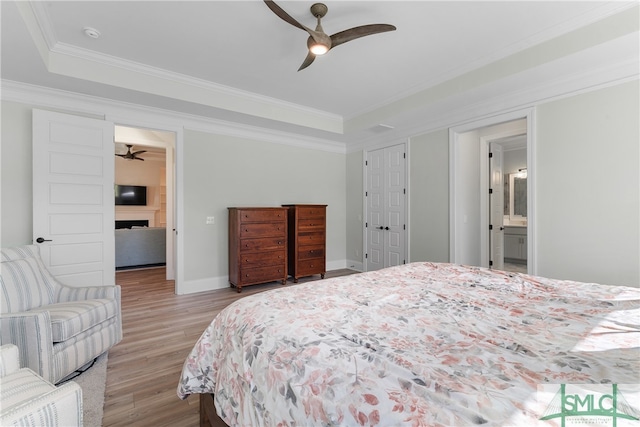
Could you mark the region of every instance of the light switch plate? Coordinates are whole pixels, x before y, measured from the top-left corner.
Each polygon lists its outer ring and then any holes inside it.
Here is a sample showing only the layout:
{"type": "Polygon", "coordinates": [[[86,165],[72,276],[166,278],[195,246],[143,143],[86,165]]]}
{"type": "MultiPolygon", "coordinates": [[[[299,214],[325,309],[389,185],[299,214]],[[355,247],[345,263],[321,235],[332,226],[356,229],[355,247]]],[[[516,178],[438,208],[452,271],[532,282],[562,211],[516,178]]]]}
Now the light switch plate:
{"type": "Polygon", "coordinates": [[[206,219],[206,223],[207,225],[214,224],[215,222],[215,217],[213,216],[207,216],[206,219]]]}

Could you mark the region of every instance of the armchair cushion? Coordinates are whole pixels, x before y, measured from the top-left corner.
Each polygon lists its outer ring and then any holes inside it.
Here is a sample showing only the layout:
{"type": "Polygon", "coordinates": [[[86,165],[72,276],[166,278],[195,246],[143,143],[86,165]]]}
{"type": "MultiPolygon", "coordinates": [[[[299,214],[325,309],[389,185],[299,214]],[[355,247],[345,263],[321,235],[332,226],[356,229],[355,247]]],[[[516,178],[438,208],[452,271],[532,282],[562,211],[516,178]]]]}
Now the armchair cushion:
{"type": "Polygon", "coordinates": [[[54,343],[65,341],[91,328],[96,325],[114,317],[118,314],[118,308],[115,300],[103,299],[91,299],[89,300],[68,302],[50,305],[46,307],[50,314],[51,319],[52,333],[54,343]]]}
{"type": "Polygon", "coordinates": [[[1,303],[1,313],[7,313],[27,311],[36,308],[53,303],[54,299],[54,290],[50,283],[46,281],[41,271],[41,268],[37,260],[33,258],[26,258],[7,261],[2,261],[2,267],[3,293],[1,303]]]}

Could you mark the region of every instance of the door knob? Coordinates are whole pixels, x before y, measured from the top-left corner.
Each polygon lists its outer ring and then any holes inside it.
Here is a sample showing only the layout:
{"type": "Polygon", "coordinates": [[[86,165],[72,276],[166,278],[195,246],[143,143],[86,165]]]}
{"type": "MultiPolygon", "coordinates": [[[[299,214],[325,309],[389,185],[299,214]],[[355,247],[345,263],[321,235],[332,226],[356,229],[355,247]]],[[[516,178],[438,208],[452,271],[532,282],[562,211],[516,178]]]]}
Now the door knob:
{"type": "Polygon", "coordinates": [[[38,237],[36,240],[37,243],[41,243],[45,242],[52,241],[52,240],[41,238],[43,237],[38,237]]]}
{"type": "Polygon", "coordinates": [[[385,230],[389,230],[390,229],[387,225],[387,227],[385,227],[385,230]]]}
{"type": "Polygon", "coordinates": [[[382,226],[378,227],[377,228],[381,230],[382,230],[385,228],[382,226]]]}

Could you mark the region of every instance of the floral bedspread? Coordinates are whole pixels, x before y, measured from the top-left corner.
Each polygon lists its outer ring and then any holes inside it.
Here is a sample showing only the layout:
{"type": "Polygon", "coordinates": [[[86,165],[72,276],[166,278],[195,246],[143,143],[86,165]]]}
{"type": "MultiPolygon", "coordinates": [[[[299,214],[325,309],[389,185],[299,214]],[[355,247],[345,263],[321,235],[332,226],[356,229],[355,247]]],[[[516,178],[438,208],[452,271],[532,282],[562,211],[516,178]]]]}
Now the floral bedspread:
{"type": "Polygon", "coordinates": [[[283,426],[338,425],[369,426],[550,425],[539,420],[547,405],[535,397],[540,384],[640,383],[640,289],[563,281],[451,264],[414,263],[388,269],[279,288],[237,300],[219,314],[201,336],[185,362],[177,391],[180,398],[196,393],[213,393],[218,414],[230,426],[283,426]]]}

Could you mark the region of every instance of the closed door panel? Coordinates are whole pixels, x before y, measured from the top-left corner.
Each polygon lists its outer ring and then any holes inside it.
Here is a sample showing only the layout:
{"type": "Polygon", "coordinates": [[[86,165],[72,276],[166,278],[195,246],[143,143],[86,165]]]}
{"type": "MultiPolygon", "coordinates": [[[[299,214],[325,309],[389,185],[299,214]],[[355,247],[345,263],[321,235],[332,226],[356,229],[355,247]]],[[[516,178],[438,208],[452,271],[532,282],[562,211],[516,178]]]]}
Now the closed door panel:
{"type": "Polygon", "coordinates": [[[57,278],[71,286],[111,285],[115,283],[114,200],[113,123],[47,111],[33,110],[33,242],[39,244],[44,263],[57,278]]]}
{"type": "Polygon", "coordinates": [[[404,144],[403,144],[369,152],[367,158],[367,247],[366,270],[368,271],[405,263],[406,184],[405,186],[406,162],[404,144]]]}

